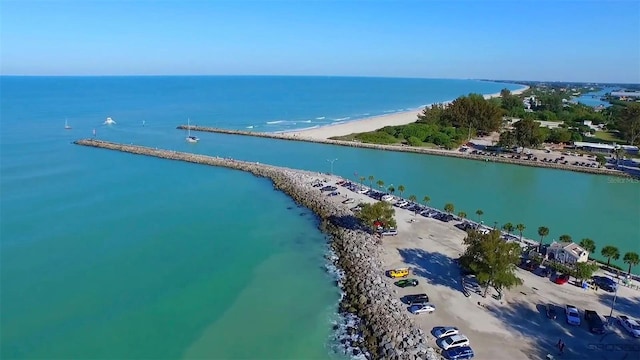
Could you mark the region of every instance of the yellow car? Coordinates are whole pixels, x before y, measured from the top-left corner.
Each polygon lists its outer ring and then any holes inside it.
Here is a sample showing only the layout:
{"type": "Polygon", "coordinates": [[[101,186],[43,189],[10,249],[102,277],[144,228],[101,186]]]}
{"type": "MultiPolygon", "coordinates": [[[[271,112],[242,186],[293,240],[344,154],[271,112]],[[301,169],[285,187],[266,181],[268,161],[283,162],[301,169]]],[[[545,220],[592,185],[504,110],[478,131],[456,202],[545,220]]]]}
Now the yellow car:
{"type": "Polygon", "coordinates": [[[389,276],[392,278],[400,278],[407,277],[409,274],[409,269],[407,268],[402,268],[398,269],[394,269],[389,271],[389,276]]]}

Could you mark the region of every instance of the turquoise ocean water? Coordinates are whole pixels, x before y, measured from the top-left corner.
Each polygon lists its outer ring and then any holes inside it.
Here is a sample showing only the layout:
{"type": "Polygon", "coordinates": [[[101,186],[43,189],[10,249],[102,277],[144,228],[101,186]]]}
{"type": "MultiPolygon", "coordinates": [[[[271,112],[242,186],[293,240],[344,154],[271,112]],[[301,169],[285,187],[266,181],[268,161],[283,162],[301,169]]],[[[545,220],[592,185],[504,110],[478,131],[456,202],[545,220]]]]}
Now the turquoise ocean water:
{"type": "Polygon", "coordinates": [[[333,171],[347,177],[374,175],[389,184],[405,184],[408,194],[429,195],[436,207],[450,201],[469,214],[482,207],[485,223],[522,222],[528,226],[524,234],[532,236],[540,224],[551,228],[551,238],[567,232],[575,238],[591,237],[599,244],[615,244],[622,249],[640,251],[640,185],[614,178],[446,158],[201,133],[199,144],[187,144],[175,126],[191,118],[193,124],[265,131],[278,131],[317,126],[448,100],[469,92],[494,93],[506,86],[482,81],[311,77],[221,77],[26,78],[0,77],[1,215],[0,238],[1,358],[193,358],[222,359],[270,358],[287,359],[340,357],[329,350],[339,292],[325,268],[326,241],[311,213],[272,188],[269,182],[240,172],[72,146],[72,140],[91,136],[93,128],[102,139],[243,159],[317,171],[329,171],[328,158],[337,158],[333,171]],[[101,124],[108,115],[118,123],[110,127],[101,124]],[[73,130],[63,130],[66,117],[73,130]]]}

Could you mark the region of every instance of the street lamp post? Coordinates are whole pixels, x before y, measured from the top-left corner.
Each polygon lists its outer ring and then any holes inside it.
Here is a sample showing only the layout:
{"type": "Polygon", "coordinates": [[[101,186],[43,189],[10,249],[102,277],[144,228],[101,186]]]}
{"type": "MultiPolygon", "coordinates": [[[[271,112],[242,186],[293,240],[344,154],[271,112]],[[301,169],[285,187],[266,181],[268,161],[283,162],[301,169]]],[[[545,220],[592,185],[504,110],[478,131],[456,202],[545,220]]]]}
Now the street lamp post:
{"type": "Polygon", "coordinates": [[[618,285],[620,284],[616,283],[616,287],[614,295],[612,302],[611,307],[609,318],[609,321],[612,321],[612,316],[614,309],[615,304],[617,297],[618,285]]]}
{"type": "Polygon", "coordinates": [[[331,168],[330,173],[332,176],[333,172],[333,166],[334,162],[338,160],[337,158],[333,159],[327,159],[327,163],[328,161],[331,165],[330,170],[331,168]]]}

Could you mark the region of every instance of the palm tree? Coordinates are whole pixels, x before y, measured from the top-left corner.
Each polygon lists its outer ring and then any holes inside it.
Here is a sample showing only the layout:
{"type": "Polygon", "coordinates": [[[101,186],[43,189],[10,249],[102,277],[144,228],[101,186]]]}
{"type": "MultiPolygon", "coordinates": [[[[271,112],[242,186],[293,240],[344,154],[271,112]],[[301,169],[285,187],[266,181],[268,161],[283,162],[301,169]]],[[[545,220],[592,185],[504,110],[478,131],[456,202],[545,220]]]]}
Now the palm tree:
{"type": "Polygon", "coordinates": [[[361,187],[362,188],[363,186],[363,182],[367,179],[363,176],[362,175],[359,179],[361,187]]]}
{"type": "MultiPolygon", "coordinates": [[[[408,199],[409,199],[410,202],[415,203],[416,203],[417,199],[418,198],[414,195],[410,195],[408,199]]],[[[417,213],[417,208],[414,208],[414,217],[417,213]]]]}
{"type": "Polygon", "coordinates": [[[458,217],[462,218],[460,219],[465,219],[467,216],[466,212],[462,211],[461,210],[458,214],[458,217]]]}
{"type": "Polygon", "coordinates": [[[543,238],[549,235],[549,228],[542,226],[538,228],[538,234],[540,237],[540,245],[538,251],[540,251],[543,244],[543,238]]]}
{"type": "Polygon", "coordinates": [[[606,258],[608,259],[607,266],[610,267],[610,261],[613,257],[614,260],[618,260],[620,256],[619,249],[614,246],[606,246],[601,249],[601,255],[606,258]]]}
{"type": "Polygon", "coordinates": [[[380,179],[375,183],[377,184],[379,188],[383,188],[384,184],[384,181],[380,179]]]}
{"type": "Polygon", "coordinates": [[[517,229],[520,234],[520,242],[522,241],[523,233],[523,232],[526,228],[526,226],[524,224],[520,223],[518,224],[517,224],[515,228],[517,229]]]}
{"type": "Polygon", "coordinates": [[[390,194],[393,195],[395,191],[395,189],[392,184],[391,187],[390,185],[388,189],[387,189],[390,194]]]}
{"type": "Polygon", "coordinates": [[[483,214],[483,211],[480,209],[478,209],[478,211],[477,209],[475,213],[478,217],[478,221],[481,222],[481,218],[483,214]]]}
{"type": "Polygon", "coordinates": [[[373,185],[373,180],[376,178],[372,175],[370,175],[369,174],[368,179],[370,183],[370,188],[373,188],[372,183],[373,185]]]}
{"type": "Polygon", "coordinates": [[[407,189],[403,186],[405,185],[399,185],[397,190],[400,192],[400,195],[402,198],[403,192],[407,189]]]}
{"type": "Polygon", "coordinates": [[[504,232],[505,230],[509,235],[514,229],[514,227],[512,223],[508,222],[504,224],[502,228],[503,228],[504,232]]]}
{"type": "Polygon", "coordinates": [[[451,203],[446,203],[444,207],[445,212],[447,212],[449,214],[453,213],[455,209],[453,204],[451,203]]]}
{"type": "Polygon", "coordinates": [[[571,236],[567,234],[564,234],[559,237],[559,242],[572,242],[572,238],[571,236]]]}
{"type": "Polygon", "coordinates": [[[585,238],[581,240],[579,244],[581,247],[587,251],[592,254],[595,252],[596,247],[595,243],[592,239],[586,238],[585,238]]]}
{"type": "Polygon", "coordinates": [[[430,203],[431,198],[428,196],[424,196],[423,199],[424,204],[425,202],[425,206],[428,206],[429,201],[430,203]]]}
{"type": "Polygon", "coordinates": [[[632,267],[638,265],[640,262],[640,255],[634,252],[626,252],[623,258],[623,262],[629,265],[628,274],[632,273],[631,272],[632,267]]]}

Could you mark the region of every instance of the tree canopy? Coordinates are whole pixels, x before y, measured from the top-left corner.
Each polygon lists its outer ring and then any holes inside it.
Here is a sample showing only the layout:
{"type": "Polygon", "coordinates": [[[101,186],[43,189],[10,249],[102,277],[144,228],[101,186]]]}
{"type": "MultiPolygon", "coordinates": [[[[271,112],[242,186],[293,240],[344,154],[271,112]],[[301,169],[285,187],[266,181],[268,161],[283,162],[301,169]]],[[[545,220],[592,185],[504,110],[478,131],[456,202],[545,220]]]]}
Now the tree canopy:
{"type": "Polygon", "coordinates": [[[517,243],[509,243],[503,240],[499,231],[492,231],[486,234],[475,231],[470,231],[464,241],[467,246],[465,253],[460,258],[461,265],[473,271],[479,282],[486,285],[485,294],[489,286],[492,286],[499,291],[503,288],[509,289],[514,286],[522,284],[522,280],[516,276],[516,266],[519,262],[522,249],[517,243]]]}
{"type": "Polygon", "coordinates": [[[534,147],[542,143],[545,139],[540,127],[540,123],[528,118],[526,118],[519,121],[514,124],[514,134],[515,140],[517,145],[523,147],[534,147]]]}
{"type": "Polygon", "coordinates": [[[462,96],[456,99],[446,107],[442,104],[435,104],[429,107],[426,107],[418,117],[418,123],[434,124],[446,127],[450,126],[459,129],[467,129],[474,132],[487,133],[498,130],[502,123],[503,111],[499,106],[492,102],[485,100],[483,95],[477,94],[470,94],[467,96],[462,96]]]}
{"type": "Polygon", "coordinates": [[[507,89],[503,89],[500,94],[500,102],[502,109],[504,109],[507,115],[512,116],[521,116],[524,112],[524,105],[522,101],[518,96],[514,95],[507,89]]]}
{"type": "Polygon", "coordinates": [[[580,262],[578,263],[577,263],[574,271],[573,272],[573,276],[577,279],[582,280],[586,279],[590,279],[593,275],[598,269],[599,268],[597,264],[594,263],[580,262]]]}
{"type": "Polygon", "coordinates": [[[581,240],[579,244],[581,247],[587,251],[592,254],[595,252],[596,247],[595,243],[592,239],[586,238],[585,238],[581,240]]]}
{"type": "Polygon", "coordinates": [[[640,264],[640,255],[634,252],[626,252],[623,258],[623,262],[629,265],[628,272],[630,275],[632,267],[637,265],[640,264]]]}
{"type": "Polygon", "coordinates": [[[640,103],[632,103],[625,107],[620,113],[618,119],[617,117],[616,125],[620,131],[624,139],[632,145],[640,145],[640,103]]]}
{"type": "Polygon", "coordinates": [[[607,266],[610,266],[610,262],[613,257],[614,261],[619,259],[620,255],[618,248],[614,246],[606,246],[601,249],[601,255],[604,257],[608,259],[607,264],[607,266]]]}
{"type": "Polygon", "coordinates": [[[376,223],[379,222],[386,228],[396,228],[395,210],[391,204],[385,201],[380,201],[373,204],[366,203],[361,205],[361,209],[357,216],[361,221],[372,229],[376,228],[376,223]]]}

